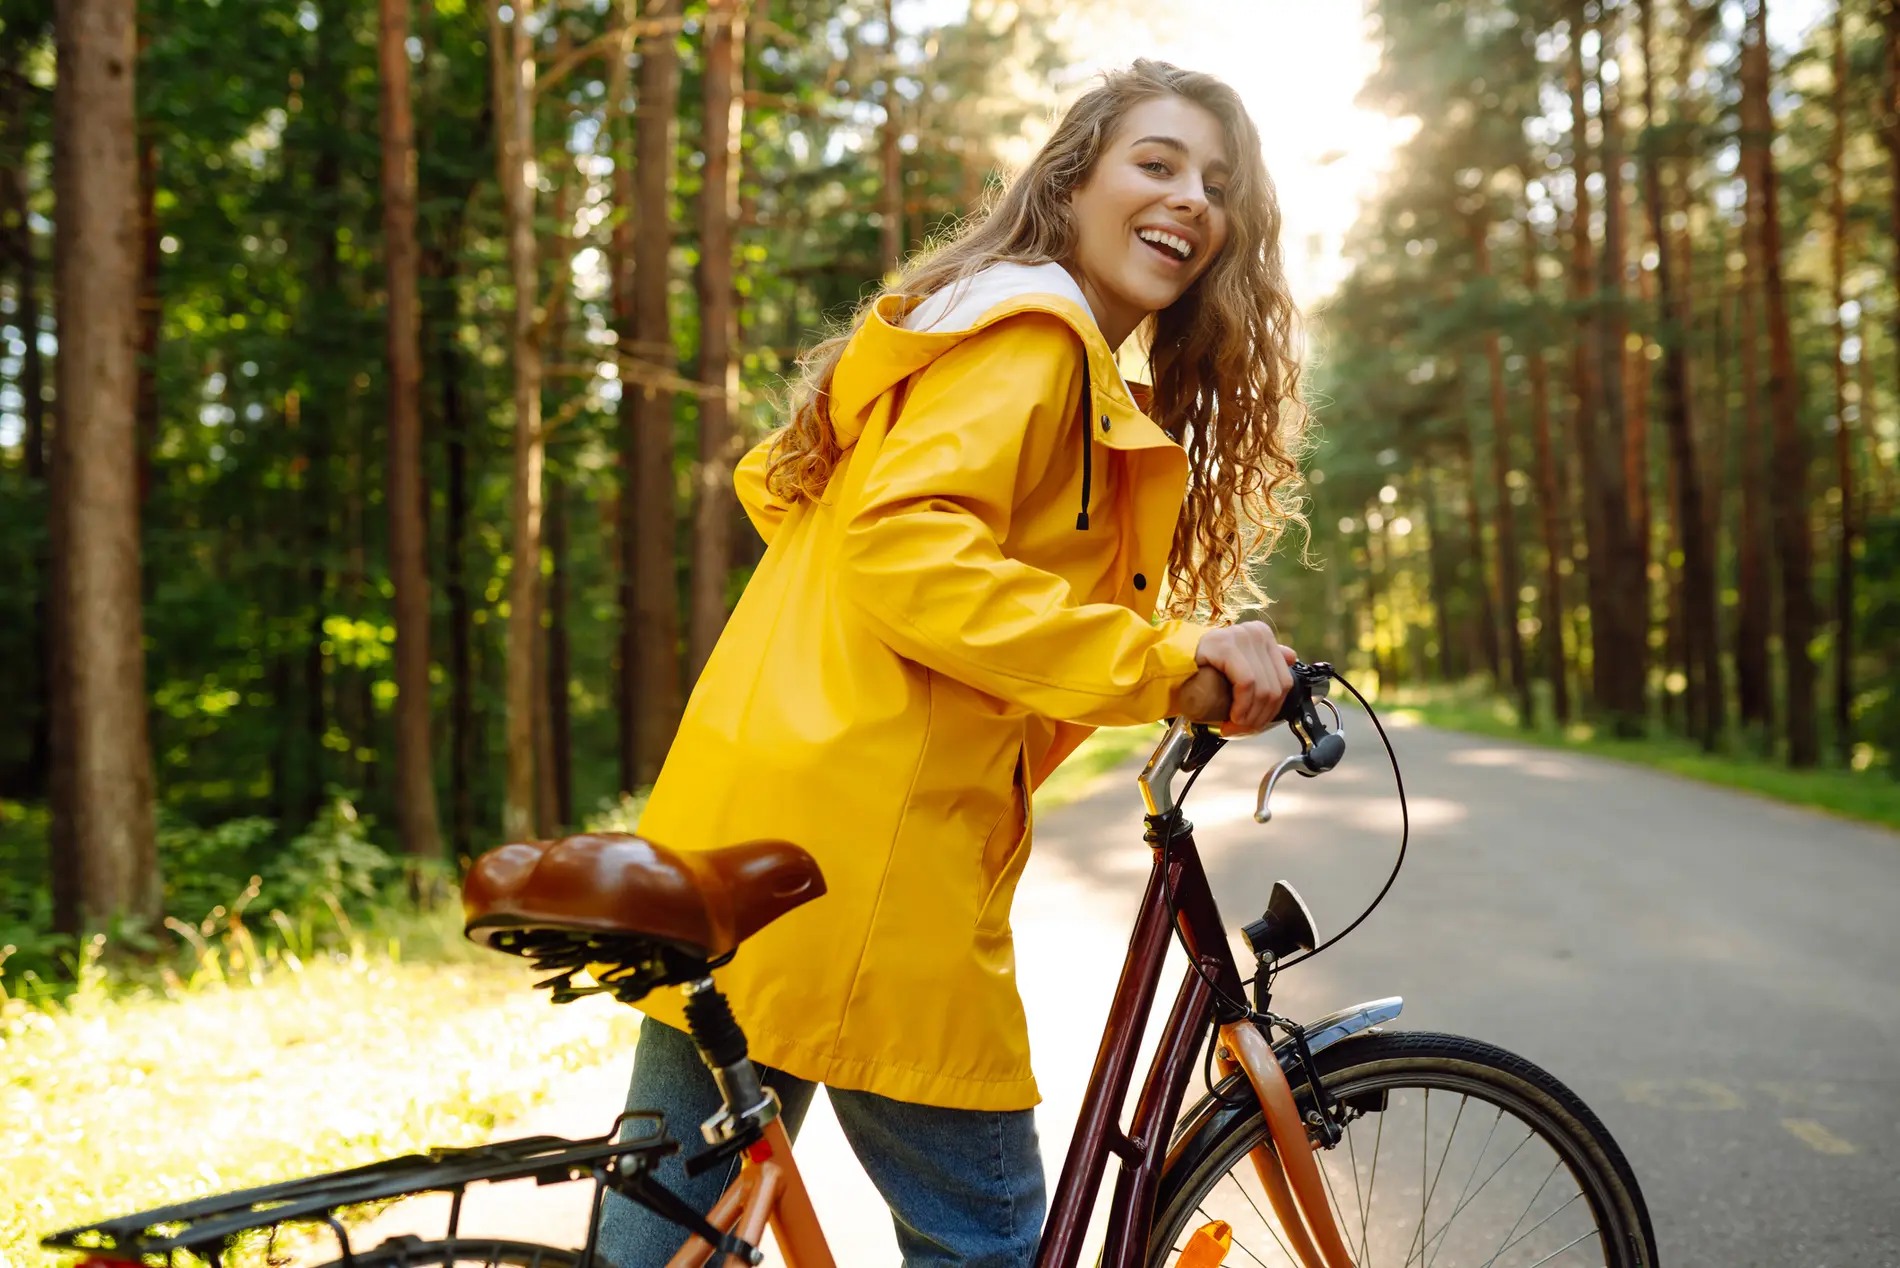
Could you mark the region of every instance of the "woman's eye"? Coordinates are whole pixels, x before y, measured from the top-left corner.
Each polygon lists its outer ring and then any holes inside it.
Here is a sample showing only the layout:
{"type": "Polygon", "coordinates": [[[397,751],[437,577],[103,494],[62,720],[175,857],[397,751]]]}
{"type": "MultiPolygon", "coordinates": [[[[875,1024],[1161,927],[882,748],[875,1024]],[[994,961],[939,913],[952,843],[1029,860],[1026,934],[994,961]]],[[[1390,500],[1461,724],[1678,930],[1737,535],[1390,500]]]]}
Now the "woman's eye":
{"type": "Polygon", "coordinates": [[[1206,195],[1210,201],[1218,202],[1224,199],[1225,191],[1225,187],[1217,185],[1212,185],[1204,187],[1206,195]]]}
{"type": "Polygon", "coordinates": [[[1160,160],[1150,159],[1138,165],[1143,169],[1162,175],[1168,174],[1169,170],[1166,163],[1160,160]]]}

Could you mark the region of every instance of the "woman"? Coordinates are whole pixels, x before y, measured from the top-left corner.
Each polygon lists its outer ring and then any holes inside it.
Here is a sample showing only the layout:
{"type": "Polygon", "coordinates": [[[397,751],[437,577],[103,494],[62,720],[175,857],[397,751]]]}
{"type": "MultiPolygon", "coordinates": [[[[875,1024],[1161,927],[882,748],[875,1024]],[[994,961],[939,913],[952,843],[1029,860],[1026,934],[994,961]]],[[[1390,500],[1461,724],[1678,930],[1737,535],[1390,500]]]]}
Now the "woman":
{"type": "MultiPolygon", "coordinates": [[[[700,679],[641,822],[641,835],[675,848],[707,848],[765,836],[798,842],[819,861],[829,894],[773,923],[716,974],[794,1131],[818,1082],[826,1084],[845,1135],[892,1210],[906,1264],[1018,1265],[1034,1256],[1045,1204],[1026,1028],[1015,982],[1008,908],[1028,852],[1030,793],[1094,727],[1156,721],[1199,664],[1219,667],[1235,684],[1230,735],[1267,727],[1290,684],[1291,655],[1262,623],[1222,624],[1238,594],[1258,603],[1248,568],[1292,518],[1301,422],[1291,304],[1280,265],[1278,210],[1255,130],[1234,91],[1213,78],[1142,60],[1083,96],[989,214],[879,295],[847,332],[810,353],[790,423],[741,462],[737,489],[768,549],[700,679]],[[1116,348],[1145,328],[1153,373],[1151,421],[1116,370],[1116,348]],[[1150,619],[1165,588],[1169,618],[1150,619]]],[[[676,992],[647,997],[629,1106],[661,1109],[686,1134],[717,1107],[715,1087],[687,1038],[676,992]]],[[[683,1237],[677,1228],[615,1197],[603,1219],[602,1250],[623,1268],[664,1263],[683,1237]]],[[[705,1210],[730,1178],[722,1168],[690,1182],[674,1160],[661,1179],[705,1210]]]]}

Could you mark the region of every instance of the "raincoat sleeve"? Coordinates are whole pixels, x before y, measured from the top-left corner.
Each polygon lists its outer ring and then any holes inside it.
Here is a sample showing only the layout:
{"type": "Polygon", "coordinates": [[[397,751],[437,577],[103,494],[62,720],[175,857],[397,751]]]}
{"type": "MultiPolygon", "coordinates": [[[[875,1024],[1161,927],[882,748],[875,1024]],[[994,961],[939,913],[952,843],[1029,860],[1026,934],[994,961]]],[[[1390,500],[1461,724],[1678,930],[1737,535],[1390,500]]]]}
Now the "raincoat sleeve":
{"type": "Polygon", "coordinates": [[[1006,556],[1002,549],[1019,491],[1026,490],[1055,462],[1079,461],[1078,404],[1082,357],[1075,334],[1057,317],[1025,313],[994,324],[947,351],[917,378],[871,469],[841,544],[839,588],[897,652],[933,670],[1047,718],[1093,725],[1130,725],[1166,717],[1174,693],[1196,668],[1195,649],[1205,628],[1173,619],[1156,624],[1118,603],[1077,603],[1065,579],[1006,556]]]}
{"type": "Polygon", "coordinates": [[[753,447],[741,460],[735,469],[734,482],[735,491],[748,518],[763,540],[769,545],[790,506],[770,492],[767,483],[767,464],[771,448],[777,437],[775,432],[753,447]]]}

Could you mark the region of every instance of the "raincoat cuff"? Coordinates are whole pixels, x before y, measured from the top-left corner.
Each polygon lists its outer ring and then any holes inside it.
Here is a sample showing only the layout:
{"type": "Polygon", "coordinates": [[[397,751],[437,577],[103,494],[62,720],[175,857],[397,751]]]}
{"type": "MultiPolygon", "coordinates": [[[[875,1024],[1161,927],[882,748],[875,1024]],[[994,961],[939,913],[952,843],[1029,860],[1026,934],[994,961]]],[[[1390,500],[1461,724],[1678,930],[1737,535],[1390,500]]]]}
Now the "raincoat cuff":
{"type": "Polygon", "coordinates": [[[1170,622],[1174,629],[1154,648],[1160,664],[1161,675],[1174,680],[1168,696],[1171,711],[1176,707],[1180,690],[1199,668],[1196,654],[1199,643],[1211,627],[1187,621],[1170,622]]]}

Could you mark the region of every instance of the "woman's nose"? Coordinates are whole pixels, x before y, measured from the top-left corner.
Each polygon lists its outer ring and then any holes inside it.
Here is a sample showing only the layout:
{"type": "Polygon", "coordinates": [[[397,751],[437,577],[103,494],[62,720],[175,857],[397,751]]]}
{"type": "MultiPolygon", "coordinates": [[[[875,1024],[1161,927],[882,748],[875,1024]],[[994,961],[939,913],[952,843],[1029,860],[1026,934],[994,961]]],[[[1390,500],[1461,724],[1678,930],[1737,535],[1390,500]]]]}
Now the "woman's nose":
{"type": "Polygon", "coordinates": [[[1203,181],[1199,174],[1195,173],[1182,180],[1171,193],[1168,201],[1171,209],[1189,216],[1198,217],[1205,213],[1208,203],[1203,181]]]}

